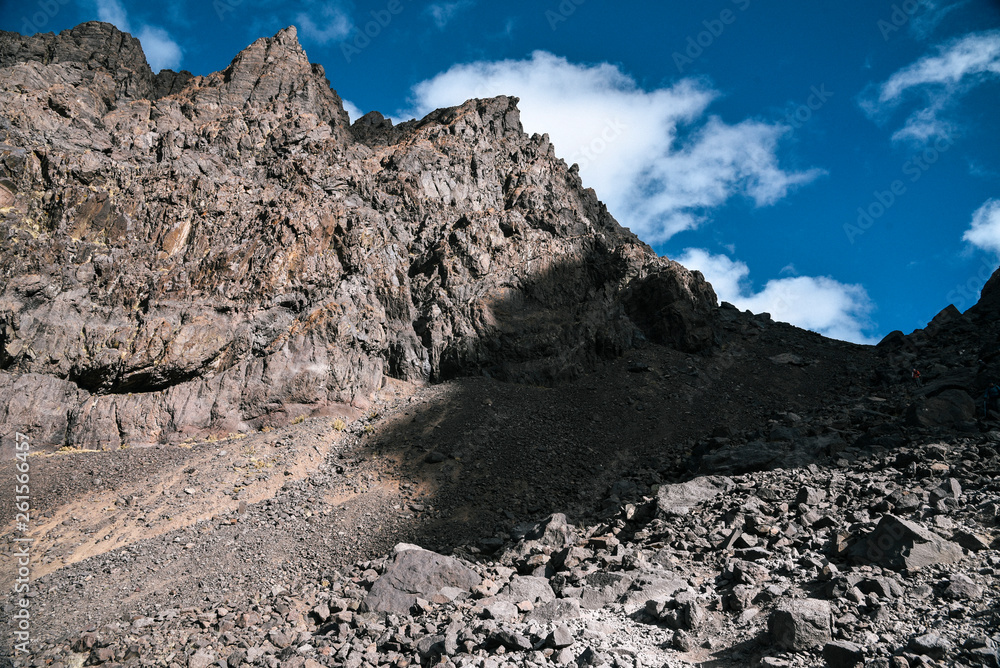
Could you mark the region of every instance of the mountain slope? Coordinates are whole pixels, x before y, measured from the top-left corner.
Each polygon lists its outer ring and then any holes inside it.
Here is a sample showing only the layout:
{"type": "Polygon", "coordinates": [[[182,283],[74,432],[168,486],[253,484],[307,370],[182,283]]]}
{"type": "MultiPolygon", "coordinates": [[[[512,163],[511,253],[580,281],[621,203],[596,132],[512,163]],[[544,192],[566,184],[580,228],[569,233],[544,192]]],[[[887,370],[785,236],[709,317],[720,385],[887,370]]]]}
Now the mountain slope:
{"type": "Polygon", "coordinates": [[[20,429],[41,446],[121,447],[247,432],[305,417],[365,408],[387,377],[420,382],[480,373],[503,379],[542,383],[573,377],[599,359],[614,357],[645,337],[692,352],[711,347],[715,294],[700,276],[658,256],[615,221],[573,170],[557,159],[547,137],[524,135],[514,99],[477,100],[395,127],[373,114],[351,126],[321,67],[309,63],[292,27],[249,46],[224,71],[203,77],[165,71],[152,76],[137,41],[106,24],[89,23],[56,35],[0,35],[0,198],[7,235],[0,243],[0,414],[5,432],[20,429]]]}

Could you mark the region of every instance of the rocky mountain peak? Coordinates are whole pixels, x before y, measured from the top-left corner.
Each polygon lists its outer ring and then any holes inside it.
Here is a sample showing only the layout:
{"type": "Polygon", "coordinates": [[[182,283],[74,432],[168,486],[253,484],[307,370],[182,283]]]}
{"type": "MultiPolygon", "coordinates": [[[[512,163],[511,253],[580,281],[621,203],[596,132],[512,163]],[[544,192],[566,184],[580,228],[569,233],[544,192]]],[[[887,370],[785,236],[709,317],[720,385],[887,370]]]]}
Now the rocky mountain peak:
{"type": "Polygon", "coordinates": [[[23,36],[13,32],[0,32],[0,68],[12,67],[19,63],[33,63],[32,71],[40,73],[44,67],[49,78],[59,71],[66,83],[79,79],[92,85],[100,84],[94,77],[108,76],[113,81],[116,97],[124,99],[153,98],[155,88],[155,77],[147,62],[139,40],[107,23],[91,21],[56,34],[51,33],[23,36]]]}
{"type": "Polygon", "coordinates": [[[0,130],[0,186],[8,235],[0,243],[0,410],[6,410],[5,426],[30,425],[38,443],[55,446],[78,443],[108,447],[251,430],[344,406],[363,407],[388,378],[421,383],[472,374],[539,384],[559,383],[647,338],[695,353],[712,348],[715,295],[700,275],[660,258],[617,222],[574,170],[557,157],[547,136],[524,134],[515,97],[473,100],[397,126],[373,113],[351,126],[321,67],[310,63],[292,27],[251,44],[223,71],[200,77],[165,71],[153,79],[136,41],[96,22],[55,36],[4,36],[5,65],[0,71],[0,112],[11,121],[0,130]],[[48,60],[40,54],[49,41],[63,57],[48,60]],[[20,404],[26,390],[39,400],[20,404]]]}
{"type": "Polygon", "coordinates": [[[995,317],[1000,315],[1000,268],[990,278],[982,289],[979,301],[971,310],[974,316],[991,317],[995,317]]]}
{"type": "Polygon", "coordinates": [[[291,26],[280,31],[273,37],[259,39],[239,53],[224,71],[204,77],[198,77],[182,92],[202,106],[214,103],[220,106],[240,109],[249,106],[279,114],[289,113],[314,115],[323,122],[330,124],[339,131],[345,130],[350,123],[339,96],[332,90],[321,65],[310,63],[306,53],[298,42],[296,28],[291,26]]]}

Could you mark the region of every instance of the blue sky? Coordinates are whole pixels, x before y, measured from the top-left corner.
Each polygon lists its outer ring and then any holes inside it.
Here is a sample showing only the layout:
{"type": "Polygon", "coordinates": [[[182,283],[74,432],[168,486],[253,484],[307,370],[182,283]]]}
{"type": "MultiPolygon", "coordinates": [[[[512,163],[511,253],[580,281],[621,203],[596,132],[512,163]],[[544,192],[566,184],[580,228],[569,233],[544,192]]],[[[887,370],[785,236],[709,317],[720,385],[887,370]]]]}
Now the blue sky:
{"type": "Polygon", "coordinates": [[[312,61],[321,63],[354,117],[374,109],[401,121],[475,96],[518,95],[527,132],[549,132],[559,157],[580,164],[584,184],[595,188],[619,221],[664,254],[706,274],[723,300],[838,338],[872,342],[896,328],[908,332],[923,325],[948,303],[967,310],[1000,260],[1000,6],[996,0],[857,0],[823,4],[754,0],[643,3],[591,0],[426,2],[422,0],[326,1],[208,0],[155,3],[114,0],[2,0],[0,28],[22,32],[60,31],[90,19],[108,20],[140,37],[152,65],[203,74],[222,69],[248,43],[293,24],[312,61]]]}

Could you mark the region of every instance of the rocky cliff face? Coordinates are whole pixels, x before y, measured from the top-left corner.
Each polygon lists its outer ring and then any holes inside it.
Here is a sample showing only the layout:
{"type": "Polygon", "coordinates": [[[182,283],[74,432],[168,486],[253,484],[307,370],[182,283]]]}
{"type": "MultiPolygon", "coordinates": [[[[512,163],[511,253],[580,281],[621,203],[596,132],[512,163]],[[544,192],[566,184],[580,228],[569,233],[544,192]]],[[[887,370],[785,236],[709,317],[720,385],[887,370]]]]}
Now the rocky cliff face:
{"type": "Polygon", "coordinates": [[[41,444],[107,448],[245,431],[366,403],[387,377],[432,381],[476,372],[507,380],[547,383],[572,376],[596,360],[620,354],[641,337],[693,352],[712,346],[715,294],[702,277],[656,255],[617,222],[554,151],[546,136],[524,134],[514,98],[474,100],[395,127],[376,113],[352,125],[320,66],[309,63],[292,27],[248,47],[224,71],[206,76],[150,71],[137,40],[106,24],[88,23],[57,35],[0,35],[0,320],[0,430],[21,430],[41,444]]]}

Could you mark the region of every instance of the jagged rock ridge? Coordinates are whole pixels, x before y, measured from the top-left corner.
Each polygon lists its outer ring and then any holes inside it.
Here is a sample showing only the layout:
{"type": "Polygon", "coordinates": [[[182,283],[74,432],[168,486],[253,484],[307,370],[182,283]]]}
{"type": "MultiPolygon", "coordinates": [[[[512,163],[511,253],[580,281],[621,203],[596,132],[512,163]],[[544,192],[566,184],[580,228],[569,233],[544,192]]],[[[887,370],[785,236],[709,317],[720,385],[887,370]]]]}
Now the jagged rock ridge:
{"type": "Polygon", "coordinates": [[[352,126],[320,66],[309,63],[292,27],[248,47],[224,71],[206,76],[150,71],[137,40],[107,24],[88,23],[56,35],[0,34],[0,210],[7,232],[0,241],[0,424],[29,433],[36,444],[114,447],[244,431],[353,405],[361,408],[386,379],[435,380],[472,372],[539,384],[571,376],[599,358],[617,355],[643,337],[691,352],[711,346],[715,294],[702,277],[656,255],[617,222],[554,151],[547,136],[526,136],[513,98],[476,100],[397,126],[372,113],[352,126]]]}

